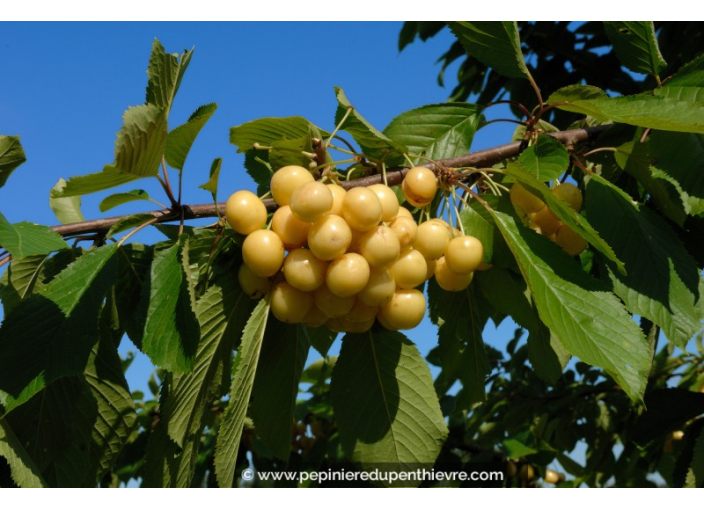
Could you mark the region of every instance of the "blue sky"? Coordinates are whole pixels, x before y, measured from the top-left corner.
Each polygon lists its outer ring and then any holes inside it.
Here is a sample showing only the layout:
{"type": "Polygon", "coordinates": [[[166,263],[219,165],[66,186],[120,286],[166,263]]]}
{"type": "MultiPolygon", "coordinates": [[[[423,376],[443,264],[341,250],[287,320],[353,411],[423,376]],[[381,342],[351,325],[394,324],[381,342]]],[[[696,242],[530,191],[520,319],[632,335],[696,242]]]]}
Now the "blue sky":
{"type": "MultiPolygon", "coordinates": [[[[429,103],[444,101],[454,85],[456,67],[446,71],[446,88],[438,87],[436,59],[448,48],[453,38],[447,31],[425,44],[413,44],[400,53],[396,50],[400,23],[56,23],[50,24],[0,23],[0,43],[2,76],[0,83],[0,134],[20,135],[28,160],[0,191],[0,211],[12,222],[25,220],[51,225],[57,223],[48,203],[49,192],[58,179],[95,172],[113,161],[113,145],[125,108],[144,103],[147,61],[153,40],[156,36],[170,53],[195,47],[195,53],[171,113],[171,128],[179,125],[200,105],[216,101],[219,107],[193,147],[184,170],[184,203],[206,203],[211,197],[197,186],[206,182],[211,161],[218,156],[224,158],[220,179],[220,201],[238,189],[256,189],[243,167],[243,158],[228,141],[229,128],[260,117],[301,115],[321,127],[331,131],[336,104],[333,87],[339,85],[363,116],[379,129],[403,111],[429,103]]],[[[509,142],[514,125],[493,124],[477,134],[473,150],[509,142]]],[[[89,218],[149,210],[149,205],[130,204],[101,215],[97,205],[109,192],[84,197],[83,214],[89,218]]],[[[425,355],[436,343],[436,328],[427,321],[407,334],[425,355]]],[[[131,386],[143,389],[152,365],[141,354],[127,373],[131,386]]],[[[508,320],[496,331],[489,325],[484,340],[502,349],[515,327],[508,320]]],[[[163,202],[163,192],[149,179],[125,186],[123,191],[141,187],[163,202]]],[[[157,242],[162,236],[148,230],[134,239],[144,242],[157,242]]],[[[492,118],[507,117],[506,109],[496,108],[488,112],[492,118]]],[[[125,341],[122,351],[132,346],[125,341]]],[[[332,352],[340,350],[338,341],[332,352]]]]}

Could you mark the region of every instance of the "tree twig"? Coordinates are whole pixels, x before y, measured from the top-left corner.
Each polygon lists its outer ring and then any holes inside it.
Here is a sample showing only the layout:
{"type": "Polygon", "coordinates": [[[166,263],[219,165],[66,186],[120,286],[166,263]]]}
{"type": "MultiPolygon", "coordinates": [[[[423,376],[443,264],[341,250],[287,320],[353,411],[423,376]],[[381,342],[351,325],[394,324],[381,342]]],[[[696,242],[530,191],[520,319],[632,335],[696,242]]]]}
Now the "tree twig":
{"type": "MultiPolygon", "coordinates": [[[[503,145],[466,154],[461,156],[441,160],[436,163],[450,168],[473,167],[488,167],[504,159],[515,156],[521,151],[521,141],[503,145]]],[[[96,232],[105,232],[124,216],[111,217],[55,226],[51,228],[61,236],[78,235],[96,232]]],[[[570,145],[594,139],[611,126],[606,125],[546,134],[565,144],[570,145]]],[[[184,220],[190,220],[209,217],[224,216],[225,202],[215,204],[182,205],[184,220]]],[[[341,185],[347,189],[360,186],[367,186],[382,182],[382,175],[376,174],[348,181],[342,181],[341,185]]],[[[176,208],[146,212],[154,217],[153,223],[161,223],[180,218],[180,211],[176,208]]],[[[409,169],[408,167],[388,168],[386,174],[388,186],[400,185],[409,169]]],[[[274,211],[277,206],[271,198],[263,201],[269,211],[274,211]]],[[[435,168],[436,164],[429,162],[422,165],[431,168],[435,168]]]]}

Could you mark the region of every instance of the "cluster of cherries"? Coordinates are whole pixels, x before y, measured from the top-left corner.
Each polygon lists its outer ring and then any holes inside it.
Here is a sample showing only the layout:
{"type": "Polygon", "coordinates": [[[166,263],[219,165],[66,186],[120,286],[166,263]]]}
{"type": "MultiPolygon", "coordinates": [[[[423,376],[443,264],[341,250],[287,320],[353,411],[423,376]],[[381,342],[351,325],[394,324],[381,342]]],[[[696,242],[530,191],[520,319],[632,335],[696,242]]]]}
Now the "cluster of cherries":
{"type": "MultiPolygon", "coordinates": [[[[346,189],[334,183],[326,184],[315,180],[309,170],[299,166],[286,166],[275,172],[271,181],[271,193],[278,206],[268,228],[264,228],[268,215],[263,201],[249,191],[238,191],[229,198],[226,205],[226,219],[235,231],[246,236],[242,248],[243,263],[237,276],[244,292],[257,300],[270,292],[271,310],[275,317],[286,323],[302,323],[311,327],[326,326],[336,332],[365,332],[378,320],[383,327],[392,330],[410,330],[420,323],[426,311],[425,296],[416,288],[434,276],[440,288],[450,291],[461,291],[471,283],[474,270],[487,268],[483,263],[483,246],[477,238],[465,235],[441,219],[434,219],[417,224],[408,209],[401,206],[394,190],[383,184],[346,189]]],[[[413,167],[406,176],[401,187],[406,199],[414,207],[423,207],[431,203],[438,189],[437,176],[426,167],[413,167]]]]}
{"type": "MultiPolygon", "coordinates": [[[[567,253],[573,256],[579,255],[587,246],[587,241],[562,222],[540,198],[530,192],[517,182],[510,188],[510,198],[524,223],[530,228],[548,238],[564,249],[567,253]]],[[[568,183],[562,183],[550,191],[577,212],[581,210],[583,203],[583,197],[581,191],[575,185],[568,183]]]]}

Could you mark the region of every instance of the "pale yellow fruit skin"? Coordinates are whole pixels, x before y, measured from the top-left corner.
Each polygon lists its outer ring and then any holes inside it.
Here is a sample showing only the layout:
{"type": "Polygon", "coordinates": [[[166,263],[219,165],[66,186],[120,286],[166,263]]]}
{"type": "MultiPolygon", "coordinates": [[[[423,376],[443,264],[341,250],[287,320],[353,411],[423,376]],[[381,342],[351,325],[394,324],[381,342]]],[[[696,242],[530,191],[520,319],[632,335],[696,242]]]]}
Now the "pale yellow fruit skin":
{"type": "Polygon", "coordinates": [[[281,168],[274,173],[271,180],[270,187],[275,202],[280,206],[289,205],[290,198],[295,189],[306,183],[314,181],[314,178],[308,170],[300,166],[294,165],[289,165],[281,168]]]}
{"type": "Polygon", "coordinates": [[[313,292],[315,304],[319,310],[329,318],[341,317],[350,311],[354,305],[355,301],[355,297],[341,297],[337,296],[330,291],[326,285],[321,286],[313,292]]]}
{"type": "Polygon", "coordinates": [[[379,310],[378,317],[381,324],[388,329],[397,330],[405,330],[412,329],[419,325],[425,315],[426,303],[424,296],[420,291],[414,289],[406,290],[401,289],[395,292],[390,301],[379,310]]]}
{"type": "Polygon", "coordinates": [[[384,266],[393,262],[398,258],[401,250],[399,240],[395,232],[389,227],[380,224],[376,228],[365,233],[360,237],[359,244],[359,252],[368,262],[372,266],[384,266]]]}
{"type": "Polygon", "coordinates": [[[389,269],[384,267],[370,267],[370,276],[367,284],[358,295],[358,299],[367,305],[378,307],[387,303],[393,295],[396,289],[396,283],[389,269]]]}
{"type": "Polygon", "coordinates": [[[578,255],[585,250],[588,244],[586,240],[573,231],[571,228],[564,224],[562,224],[555,235],[555,242],[566,251],[569,255],[574,256],[578,255]]]}
{"type": "Polygon", "coordinates": [[[413,246],[417,237],[418,227],[412,217],[407,217],[404,215],[398,215],[389,225],[396,235],[399,241],[400,247],[402,251],[413,246]]]}
{"type": "Polygon", "coordinates": [[[406,175],[402,184],[402,190],[408,202],[417,207],[423,206],[428,204],[433,200],[438,188],[437,179],[434,173],[426,167],[413,167],[406,175]]]}
{"type": "Polygon", "coordinates": [[[366,322],[374,319],[380,307],[367,305],[358,298],[357,298],[353,307],[348,313],[343,316],[346,321],[357,322],[366,322]]]}
{"type": "Polygon", "coordinates": [[[378,225],[382,217],[382,206],[376,194],[372,191],[364,187],[356,187],[349,190],[344,198],[342,210],[344,219],[352,229],[364,232],[371,230],[378,225]]]}
{"type": "Polygon", "coordinates": [[[363,333],[369,330],[373,325],[375,320],[375,316],[365,321],[353,321],[349,320],[345,317],[342,317],[338,319],[330,319],[333,321],[338,321],[336,325],[339,329],[338,332],[357,333],[355,334],[363,333]]]}
{"type": "Polygon", "coordinates": [[[313,297],[312,293],[302,291],[293,287],[286,282],[280,282],[273,288],[270,300],[271,311],[277,319],[283,322],[292,324],[299,323],[305,318],[313,305],[313,297]]]}
{"type": "Polygon", "coordinates": [[[481,241],[475,237],[471,236],[460,236],[452,239],[446,248],[444,258],[448,268],[453,272],[459,274],[465,274],[474,272],[483,261],[484,251],[481,241]]]}
{"type": "Polygon", "coordinates": [[[420,252],[416,250],[408,250],[400,254],[397,260],[388,266],[388,268],[396,283],[397,288],[402,289],[413,289],[424,282],[427,272],[427,264],[426,260],[420,252]]]}
{"type": "Polygon", "coordinates": [[[283,273],[288,283],[292,286],[300,290],[309,292],[314,290],[324,284],[327,267],[327,263],[315,257],[310,250],[304,248],[300,248],[290,252],[285,258],[283,266],[283,273]]]}
{"type": "Polygon", "coordinates": [[[437,260],[435,274],[434,276],[439,286],[446,291],[457,292],[466,289],[472,281],[474,273],[462,274],[455,273],[448,268],[444,257],[437,260]]]}
{"type": "Polygon", "coordinates": [[[559,475],[556,471],[550,469],[546,469],[546,471],[544,479],[546,483],[555,484],[559,483],[560,480],[559,475]]]}
{"type": "Polygon", "coordinates": [[[581,192],[578,187],[570,183],[564,183],[552,189],[552,193],[559,198],[564,201],[573,209],[578,212],[580,212],[583,204],[583,197],[581,192]]]}
{"type": "Polygon", "coordinates": [[[238,281],[242,291],[252,299],[260,299],[265,296],[270,289],[272,284],[268,278],[256,276],[247,265],[242,264],[238,271],[238,281]]]}
{"type": "Polygon", "coordinates": [[[514,183],[510,190],[510,199],[513,204],[519,207],[528,214],[537,212],[545,207],[545,203],[538,197],[534,195],[526,189],[519,183],[514,183]]]}
{"type": "Polygon", "coordinates": [[[307,241],[307,237],[312,224],[304,222],[295,217],[291,211],[290,206],[286,205],[278,208],[273,216],[271,228],[281,239],[284,244],[285,249],[289,251],[303,246],[307,241]]]}
{"type": "Polygon", "coordinates": [[[400,206],[398,211],[397,218],[401,217],[405,217],[410,218],[412,221],[413,219],[412,213],[409,210],[402,206],[400,206]]]}
{"type": "Polygon", "coordinates": [[[305,325],[309,327],[315,328],[323,325],[327,322],[328,318],[323,312],[321,312],[314,303],[313,305],[301,322],[305,325]]]}
{"type": "Polygon", "coordinates": [[[284,260],[284,246],[282,241],[274,232],[267,230],[257,230],[247,236],[242,246],[242,254],[244,262],[255,275],[262,277],[268,277],[272,276],[278,272],[282,265],[284,260]]]}
{"type": "Polygon", "coordinates": [[[391,188],[383,184],[375,184],[367,187],[377,195],[382,207],[382,221],[388,222],[394,219],[398,214],[400,206],[396,195],[391,188]]]}
{"type": "Polygon", "coordinates": [[[333,205],[330,214],[341,216],[342,214],[342,205],[344,198],[346,195],[346,190],[340,186],[335,184],[327,184],[333,196],[333,205]]]}
{"type": "Polygon", "coordinates": [[[349,297],[358,294],[366,285],[369,279],[370,273],[370,268],[368,263],[365,258],[358,254],[354,253],[346,253],[332,261],[328,267],[325,281],[328,288],[332,293],[340,297],[349,297]]]}
{"type": "Polygon", "coordinates": [[[352,232],[350,228],[343,218],[333,214],[319,217],[309,231],[307,238],[309,248],[317,258],[327,261],[335,259],[345,253],[352,240],[352,232]]]}
{"type": "Polygon", "coordinates": [[[261,199],[260,199],[252,192],[244,190],[240,190],[231,195],[226,202],[225,215],[230,226],[237,232],[244,235],[247,235],[259,229],[266,223],[267,215],[267,210],[261,199]]]}
{"type": "Polygon", "coordinates": [[[449,227],[443,222],[432,220],[423,223],[419,226],[415,242],[413,246],[415,250],[419,251],[425,259],[434,260],[440,258],[444,253],[446,248],[450,242],[451,234],[449,227]]]}
{"type": "Polygon", "coordinates": [[[538,227],[541,234],[548,237],[555,233],[559,229],[561,222],[552,212],[548,207],[545,207],[537,212],[529,215],[529,225],[531,228],[538,227]]]}
{"type": "Polygon", "coordinates": [[[426,260],[427,266],[426,280],[428,280],[434,276],[436,269],[437,264],[437,260],[426,260]]]}
{"type": "Polygon", "coordinates": [[[306,183],[295,189],[290,198],[289,204],[294,215],[300,220],[306,222],[313,222],[319,217],[330,213],[333,207],[334,201],[332,192],[325,184],[315,181],[306,183]]]}

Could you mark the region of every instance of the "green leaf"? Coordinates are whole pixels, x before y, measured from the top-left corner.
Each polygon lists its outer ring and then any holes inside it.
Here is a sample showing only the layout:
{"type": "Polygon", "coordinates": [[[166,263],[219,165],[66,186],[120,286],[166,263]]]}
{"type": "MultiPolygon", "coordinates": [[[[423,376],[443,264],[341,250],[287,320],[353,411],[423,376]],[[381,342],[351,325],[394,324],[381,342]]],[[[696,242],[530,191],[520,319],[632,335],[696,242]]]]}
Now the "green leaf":
{"type": "Polygon", "coordinates": [[[14,136],[0,135],[0,188],[3,187],[14,170],[26,161],[26,157],[18,136],[14,136]]]}
{"type": "Polygon", "coordinates": [[[58,220],[64,224],[86,221],[81,211],[81,196],[63,197],[59,197],[66,186],[66,181],[61,178],[52,190],[49,200],[50,206],[58,220]]]}
{"type": "Polygon", "coordinates": [[[174,372],[190,372],[193,368],[200,335],[199,325],[195,312],[195,298],[188,253],[189,238],[184,234],[177,243],[156,253],[151,267],[150,278],[144,282],[143,298],[148,300],[148,308],[142,345],[142,349],[150,358],[154,364],[174,372]]]}
{"type": "Polygon", "coordinates": [[[704,102],[704,86],[694,87],[678,87],[672,86],[668,83],[667,85],[655,90],[654,93],[657,96],[685,102],[690,102],[699,103],[704,102]]]}
{"type": "Polygon", "coordinates": [[[123,125],[117,136],[115,151],[115,162],[106,168],[141,177],[154,176],[158,174],[160,163],[165,150],[167,135],[167,124],[165,110],[149,104],[129,108],[123,115],[123,125]]]}
{"type": "MultiPolygon", "coordinates": [[[[269,152],[265,150],[258,150],[252,149],[255,143],[270,147],[275,142],[279,142],[279,148],[285,144],[284,140],[300,140],[309,136],[312,130],[321,131],[303,117],[286,117],[284,118],[261,118],[230,129],[230,143],[238,147],[238,153],[245,153],[245,167],[248,173],[259,186],[258,191],[263,192],[268,191],[272,173],[269,167],[269,152]]],[[[322,131],[321,136],[326,135],[322,131]]],[[[276,165],[273,169],[279,169],[276,165]]]]}
{"type": "Polygon", "coordinates": [[[540,136],[535,145],[530,146],[523,151],[516,162],[510,162],[508,166],[517,165],[540,181],[544,182],[556,180],[565,172],[569,164],[569,155],[564,145],[560,142],[548,136],[540,136]]]}
{"type": "Polygon", "coordinates": [[[331,398],[343,449],[350,458],[365,469],[414,470],[422,466],[430,467],[434,464],[448,433],[433,386],[430,371],[414,344],[400,333],[388,331],[370,331],[363,334],[347,334],[343,339],[342,350],[333,371],[331,386],[331,398]]]}
{"type": "Polygon", "coordinates": [[[313,148],[312,139],[322,137],[316,128],[311,127],[306,135],[293,139],[282,139],[271,142],[271,148],[268,153],[268,160],[272,168],[278,169],[290,165],[298,165],[307,168],[312,160],[302,152],[313,153],[313,148]]]}
{"type": "Polygon", "coordinates": [[[538,376],[551,383],[555,383],[562,374],[567,359],[561,359],[551,345],[551,333],[541,320],[533,302],[530,293],[524,280],[510,271],[492,267],[490,271],[476,272],[474,285],[479,285],[483,297],[497,310],[504,314],[509,316],[520,326],[529,331],[528,342],[528,358],[538,376]]]}
{"type": "Polygon", "coordinates": [[[136,214],[125,216],[113,224],[108,231],[106,235],[107,238],[111,238],[120,233],[135,228],[155,219],[154,215],[147,213],[140,213],[136,214]]]}
{"type": "Polygon", "coordinates": [[[217,108],[217,103],[211,103],[200,107],[190,116],[187,122],[168,133],[164,154],[166,161],[171,167],[179,170],[183,170],[186,159],[196,138],[203,127],[215,112],[217,108]]]}
{"type": "Polygon", "coordinates": [[[357,110],[351,105],[344,92],[341,88],[335,86],[335,91],[338,104],[335,116],[335,124],[351,135],[360,147],[365,155],[382,160],[386,159],[389,155],[394,154],[399,155],[408,151],[406,147],[401,143],[393,140],[375,128],[359,114],[357,110]],[[347,114],[345,121],[341,123],[347,114]]]}
{"type": "Polygon", "coordinates": [[[19,441],[26,446],[26,450],[35,463],[47,485],[53,487],[95,487],[97,481],[95,477],[97,467],[91,454],[91,436],[97,413],[97,405],[84,379],[80,376],[61,378],[49,385],[25,404],[8,414],[5,419],[14,431],[19,441]]]}
{"type": "Polygon", "coordinates": [[[329,350],[338,335],[338,333],[332,331],[324,326],[319,326],[321,327],[313,328],[307,327],[303,328],[309,340],[311,346],[324,357],[327,356],[329,350]]]}
{"type": "Polygon", "coordinates": [[[532,175],[515,165],[509,165],[504,171],[508,175],[514,178],[535,195],[541,198],[555,215],[564,223],[589,242],[593,247],[615,263],[620,271],[625,271],[623,264],[618,258],[611,247],[603,240],[587,220],[554,194],[548,187],[532,175]]]}
{"type": "Polygon", "coordinates": [[[633,141],[624,144],[618,147],[614,157],[618,165],[630,175],[639,181],[650,196],[655,204],[662,213],[678,225],[682,226],[686,218],[686,214],[676,187],[666,180],[655,177],[651,164],[652,159],[648,152],[648,145],[633,141]]]}
{"type": "Polygon", "coordinates": [[[7,315],[23,300],[36,291],[40,291],[43,287],[41,276],[41,271],[49,255],[38,255],[17,259],[13,259],[8,268],[0,278],[0,297],[3,302],[4,315],[7,315]]]}
{"type": "Polygon", "coordinates": [[[70,197],[89,194],[101,191],[122,185],[136,180],[140,178],[139,176],[124,173],[107,165],[103,171],[83,176],[71,177],[61,191],[56,189],[52,190],[52,197],[56,198],[65,197],[70,197]]]}
{"type": "MultiPolygon", "coordinates": [[[[443,372],[441,382],[448,385],[459,379],[464,389],[458,394],[458,406],[468,410],[475,403],[484,401],[486,397],[485,393],[486,379],[491,369],[486,352],[482,334],[489,317],[489,311],[477,293],[476,287],[471,285],[465,290],[458,292],[448,292],[441,289],[433,279],[428,284],[428,291],[431,320],[438,325],[438,352],[443,372]]],[[[440,384],[436,380],[436,388],[440,384]]]]}
{"type": "Polygon", "coordinates": [[[528,78],[530,74],[525,64],[520,41],[517,24],[515,21],[485,21],[481,22],[457,21],[448,23],[451,30],[468,53],[484,64],[490,67],[500,74],[512,78],[528,78]]]}
{"type": "Polygon", "coordinates": [[[21,488],[42,488],[46,487],[46,483],[37,467],[21,442],[17,437],[4,418],[0,418],[0,456],[5,458],[10,468],[12,478],[15,484],[21,488]]]}
{"type": "Polygon", "coordinates": [[[127,203],[135,201],[151,201],[149,195],[146,191],[139,189],[126,192],[113,194],[100,201],[99,208],[101,212],[105,212],[118,206],[127,203]]]}
{"type": "Polygon", "coordinates": [[[0,213],[0,246],[15,258],[19,259],[34,255],[45,255],[68,247],[63,238],[48,227],[27,222],[21,222],[13,224],[9,223],[5,216],[0,213]]]}
{"type": "Polygon", "coordinates": [[[678,70],[662,88],[677,87],[704,87],[704,54],[702,54],[678,70]]]}
{"type": "Polygon", "coordinates": [[[410,152],[423,155],[428,158],[435,160],[454,157],[465,154],[469,151],[475,132],[483,118],[480,105],[456,102],[426,105],[403,113],[392,120],[383,133],[392,140],[407,147],[410,152]]]}
{"type": "Polygon", "coordinates": [[[147,453],[148,476],[147,485],[159,487],[190,487],[194,472],[203,429],[205,425],[205,414],[212,401],[227,391],[232,352],[239,341],[243,328],[252,309],[252,302],[241,290],[235,280],[223,276],[210,287],[198,302],[198,318],[202,333],[192,373],[172,374],[168,393],[162,401],[161,419],[151,438],[147,453]]]}
{"type": "Polygon", "coordinates": [[[557,107],[563,110],[589,115],[599,121],[604,122],[609,120],[636,126],[668,131],[675,131],[699,133],[704,133],[704,103],[694,103],[656,95],[639,94],[639,95],[571,101],[557,107]]]}
{"type": "Polygon", "coordinates": [[[168,114],[192,56],[194,50],[186,51],[182,54],[167,54],[159,41],[155,39],[154,41],[147,71],[148,79],[146,94],[146,102],[165,110],[168,114]]]}
{"type": "Polygon", "coordinates": [[[234,375],[230,391],[230,402],[223,416],[217,438],[214,463],[217,480],[220,487],[232,487],[234,480],[236,462],[247,409],[254,381],[270,308],[268,295],[259,302],[249,318],[243,332],[241,342],[234,369],[234,375]]]}
{"type": "Polygon", "coordinates": [[[622,64],[629,69],[637,73],[649,74],[654,76],[659,74],[667,65],[661,54],[657,43],[653,21],[605,21],[604,26],[607,36],[612,43],[617,56],[622,64]]]}
{"type": "MultiPolygon", "coordinates": [[[[563,87],[557,90],[550,95],[546,102],[550,104],[561,102],[572,102],[581,100],[602,99],[608,98],[608,95],[601,89],[596,86],[576,84],[563,87]]],[[[566,108],[567,111],[573,111],[566,108]]]]}
{"type": "Polygon", "coordinates": [[[100,337],[90,354],[84,376],[90,391],[97,404],[97,412],[91,436],[92,440],[90,451],[93,462],[97,467],[95,483],[113,466],[138,422],[133,400],[126,382],[117,348],[111,337],[112,332],[107,329],[108,325],[101,323],[100,337]]]}
{"type": "Polygon", "coordinates": [[[576,262],[550,241],[517,223],[513,217],[498,211],[491,211],[497,224],[515,257],[533,297],[540,318],[569,353],[580,358],[584,362],[603,369],[612,376],[633,400],[640,401],[644,392],[650,365],[650,352],[642,332],[628,314],[615,296],[607,291],[599,282],[584,272],[576,262]]]}
{"type": "Polygon", "coordinates": [[[211,165],[209,176],[210,176],[209,181],[198,187],[210,192],[213,198],[213,202],[217,202],[217,192],[218,188],[219,176],[221,168],[222,160],[221,158],[216,158],[211,165]]]}
{"type": "Polygon", "coordinates": [[[704,432],[700,432],[693,451],[692,462],[689,470],[687,476],[688,485],[693,487],[700,488],[704,487],[704,432]]]}
{"type": "Polygon", "coordinates": [[[287,461],[291,450],[291,436],[294,424],[294,414],[301,376],[310,346],[309,340],[303,325],[288,325],[271,317],[265,334],[251,397],[250,414],[254,422],[256,433],[265,443],[273,455],[287,461]]]}
{"type": "Polygon", "coordinates": [[[675,186],[680,196],[686,212],[691,215],[698,215],[704,213],[704,135],[687,133],[671,133],[656,131],[651,134],[649,144],[651,155],[654,160],[653,167],[653,176],[665,180],[675,186]]]}
{"type": "Polygon", "coordinates": [[[511,438],[503,441],[503,446],[506,452],[507,457],[514,459],[519,459],[527,456],[533,454],[538,453],[538,451],[531,447],[526,445],[517,439],[511,438]]]}
{"type": "Polygon", "coordinates": [[[39,293],[31,296],[22,302],[6,316],[0,328],[0,389],[9,394],[6,410],[10,410],[25,402],[51,382],[61,377],[82,374],[98,333],[98,317],[105,294],[114,283],[116,245],[112,244],[98,248],[80,257],[66,268],[39,293]],[[26,356],[27,351],[33,353],[31,357],[26,356]]]}
{"type": "Polygon", "coordinates": [[[144,282],[148,280],[154,253],[153,247],[135,243],[130,243],[119,248],[117,253],[118,267],[115,288],[115,304],[120,325],[137,347],[141,349],[148,303],[141,303],[142,290],[145,286],[144,282]]]}
{"type": "Polygon", "coordinates": [[[608,264],[608,274],[613,284],[613,290],[621,298],[632,313],[646,317],[662,328],[667,338],[683,348],[701,327],[699,312],[696,305],[698,300],[699,272],[696,262],[688,253],[675,233],[658,215],[647,208],[636,204],[622,191],[598,176],[591,176],[587,186],[587,216],[590,222],[615,251],[619,259],[623,261],[628,273],[624,275],[615,270],[612,264],[608,264]]]}
{"type": "Polygon", "coordinates": [[[484,217],[472,207],[465,207],[460,214],[460,218],[465,234],[473,236],[480,240],[484,248],[484,256],[483,261],[486,263],[491,263],[493,255],[494,233],[495,229],[493,225],[486,221],[484,217]]]}

